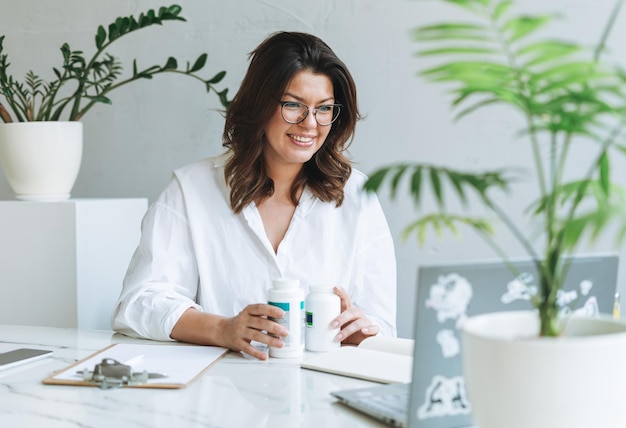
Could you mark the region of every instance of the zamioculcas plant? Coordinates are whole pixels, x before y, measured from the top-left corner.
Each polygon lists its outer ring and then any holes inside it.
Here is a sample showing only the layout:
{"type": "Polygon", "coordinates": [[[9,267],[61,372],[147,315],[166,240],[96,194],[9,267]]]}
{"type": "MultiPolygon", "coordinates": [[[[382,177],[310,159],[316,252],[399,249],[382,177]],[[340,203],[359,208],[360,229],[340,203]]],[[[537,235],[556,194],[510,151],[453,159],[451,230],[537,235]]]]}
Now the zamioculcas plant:
{"type": "Polygon", "coordinates": [[[7,71],[10,64],[7,57],[3,52],[3,43],[5,36],[0,36],[0,118],[5,122],[79,120],[97,103],[111,104],[109,94],[116,89],[131,82],[141,79],[150,79],[161,73],[177,73],[197,79],[205,85],[207,92],[216,92],[223,107],[228,105],[227,88],[219,91],[214,87],[225,77],[226,71],[221,71],[206,80],[195,73],[204,68],[207,62],[207,53],[201,54],[193,64],[187,63],[185,69],[179,69],[177,60],[170,56],[163,65],[155,65],[142,69],[133,60],[132,75],[122,79],[122,65],[119,60],[105,51],[116,41],[127,34],[155,25],[161,25],[168,21],[187,21],[181,16],[182,8],[176,4],[168,7],[161,7],[158,12],[151,10],[141,14],[136,18],[132,16],[118,18],[106,28],[99,25],[95,38],[96,52],[88,60],[81,51],[72,50],[66,42],[61,47],[63,62],[61,68],[52,68],[56,79],[49,82],[45,81],[32,71],[27,73],[23,82],[14,79],[7,71]]]}
{"type": "Polygon", "coordinates": [[[540,316],[542,336],[560,335],[562,328],[557,297],[562,287],[571,257],[584,243],[592,241],[617,219],[616,238],[619,243],[626,234],[626,195],[622,187],[611,181],[611,157],[626,154],[623,141],[626,118],[626,74],[621,68],[602,60],[605,43],[624,0],[616,3],[594,52],[587,52],[582,44],[540,37],[540,30],[552,21],[552,16],[513,14],[513,0],[443,0],[465,10],[474,19],[461,22],[447,22],[419,27],[412,33],[420,45],[419,56],[441,62],[420,72],[427,81],[450,85],[452,92],[452,105],[458,119],[494,105],[506,105],[521,115],[526,125],[516,137],[526,139],[534,159],[534,177],[538,194],[526,212],[540,233],[529,233],[513,221],[494,193],[508,189],[512,179],[521,179],[511,168],[480,173],[454,170],[437,165],[406,163],[383,167],[374,172],[365,186],[368,191],[375,191],[387,183],[393,198],[404,183],[419,206],[427,183],[438,204],[439,211],[421,217],[405,229],[405,236],[416,233],[422,243],[428,229],[456,231],[457,225],[468,225],[480,234],[512,269],[506,254],[493,235],[490,223],[484,219],[453,213],[447,208],[450,196],[456,195],[464,204],[477,200],[498,217],[535,262],[538,273],[538,293],[531,298],[540,316]],[[583,146],[589,154],[585,165],[571,155],[575,146],[583,146]]]}

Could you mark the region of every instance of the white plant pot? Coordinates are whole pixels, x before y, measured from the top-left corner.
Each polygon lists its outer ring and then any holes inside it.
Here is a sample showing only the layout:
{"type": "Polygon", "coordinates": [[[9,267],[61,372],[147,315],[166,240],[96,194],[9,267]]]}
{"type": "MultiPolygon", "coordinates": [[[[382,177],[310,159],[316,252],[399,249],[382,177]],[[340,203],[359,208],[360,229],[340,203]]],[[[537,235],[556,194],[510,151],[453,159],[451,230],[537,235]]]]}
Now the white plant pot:
{"type": "Polygon", "coordinates": [[[83,135],[82,123],[74,121],[70,122],[52,121],[50,122],[24,122],[0,124],[0,165],[10,186],[19,200],[45,201],[55,201],[68,199],[77,177],[82,159],[83,135]]]}
{"type": "Polygon", "coordinates": [[[557,338],[537,338],[539,328],[538,317],[535,312],[502,312],[476,316],[466,321],[463,334],[463,366],[467,392],[476,426],[480,428],[586,428],[594,427],[615,428],[626,427],[626,325],[608,318],[570,318],[564,336],[557,338]]]}

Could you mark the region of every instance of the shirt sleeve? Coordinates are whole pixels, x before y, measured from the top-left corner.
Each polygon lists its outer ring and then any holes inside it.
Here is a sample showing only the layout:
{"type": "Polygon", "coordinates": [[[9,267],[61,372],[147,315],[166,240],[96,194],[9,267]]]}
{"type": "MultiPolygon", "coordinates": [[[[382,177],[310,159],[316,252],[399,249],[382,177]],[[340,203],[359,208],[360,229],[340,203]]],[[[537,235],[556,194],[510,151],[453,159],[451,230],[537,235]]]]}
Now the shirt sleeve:
{"type": "Polygon", "coordinates": [[[359,224],[355,280],[355,289],[352,297],[353,303],[364,311],[373,323],[379,326],[381,335],[396,337],[397,333],[396,324],[396,298],[397,278],[395,252],[393,240],[381,206],[375,194],[368,194],[362,193],[362,207],[359,224]]]}
{"type": "Polygon", "coordinates": [[[174,177],[168,186],[155,203],[151,205],[142,222],[141,240],[132,258],[123,283],[123,288],[112,317],[112,329],[123,334],[155,340],[170,341],[172,329],[182,314],[190,307],[201,309],[195,301],[198,285],[198,271],[196,258],[184,204],[183,194],[178,180],[174,177]]]}

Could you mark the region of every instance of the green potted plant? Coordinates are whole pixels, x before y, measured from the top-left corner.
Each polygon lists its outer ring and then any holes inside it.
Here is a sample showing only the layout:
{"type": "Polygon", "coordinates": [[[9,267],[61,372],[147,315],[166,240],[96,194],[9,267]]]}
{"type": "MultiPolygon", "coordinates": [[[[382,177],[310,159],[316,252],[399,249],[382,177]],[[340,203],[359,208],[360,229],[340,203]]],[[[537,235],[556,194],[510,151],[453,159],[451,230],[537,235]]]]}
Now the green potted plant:
{"type": "MultiPolygon", "coordinates": [[[[589,53],[580,43],[541,37],[541,30],[555,18],[550,15],[515,14],[513,0],[444,0],[468,12],[467,20],[421,26],[412,33],[420,45],[419,58],[440,62],[419,72],[427,81],[447,84],[451,87],[453,108],[458,119],[495,105],[503,105],[520,114],[526,125],[514,138],[527,139],[534,161],[534,178],[539,192],[526,213],[537,230],[530,233],[514,221],[496,192],[509,190],[512,180],[525,179],[512,168],[481,172],[461,171],[438,165],[408,162],[380,168],[372,174],[365,187],[370,192],[387,185],[393,198],[404,186],[419,207],[428,186],[438,205],[437,212],[422,215],[404,230],[405,237],[415,233],[423,243],[427,231],[449,229],[456,233],[459,224],[473,228],[513,270],[513,265],[493,234],[491,223],[484,218],[451,212],[448,208],[451,196],[465,205],[476,202],[496,216],[533,259],[538,273],[537,294],[530,299],[538,312],[531,314],[538,327],[530,329],[544,337],[560,337],[568,325],[560,312],[558,297],[573,256],[584,245],[610,229],[620,243],[626,234],[626,194],[623,187],[611,180],[612,157],[626,154],[623,138],[626,121],[626,74],[622,68],[604,59],[605,44],[623,2],[617,1],[594,51],[589,53]],[[589,152],[587,165],[573,164],[573,151],[581,145],[589,152]]],[[[613,410],[606,404],[614,401],[610,394],[623,395],[625,379],[626,373],[616,373],[615,358],[582,363],[599,382],[591,381],[584,386],[611,383],[606,395],[589,399],[591,392],[576,387],[571,380],[554,379],[566,359],[578,357],[594,359],[587,351],[595,348],[591,344],[581,351],[567,350],[564,355],[545,353],[539,348],[572,344],[559,339],[534,341],[525,336],[524,341],[535,347],[521,363],[521,368],[513,365],[513,357],[524,355],[518,347],[498,360],[495,336],[475,340],[476,326],[466,323],[463,357],[466,380],[476,422],[481,428],[545,426],[614,426],[616,412],[623,416],[619,402],[613,410]],[[491,347],[479,357],[472,354],[480,340],[491,347]],[[496,376],[486,388],[475,386],[489,374],[496,376]],[[562,410],[550,398],[557,398],[569,408],[562,410]],[[480,360],[482,373],[469,373],[480,360]],[[539,369],[530,363],[540,355],[539,369]],[[590,404],[603,404],[603,408],[590,410],[590,404]],[[521,405],[524,415],[512,413],[521,405]],[[522,385],[530,391],[528,398],[521,390],[522,385]],[[518,403],[503,402],[516,396],[518,403]],[[535,377],[540,381],[539,385],[528,382],[535,377]],[[595,371],[609,367],[610,373],[595,371]],[[506,376],[510,373],[518,375],[515,379],[506,376]],[[501,372],[496,368],[507,362],[501,372]],[[483,398],[491,401],[483,405],[483,398]]],[[[615,339],[615,355],[626,358],[624,326],[608,326],[609,330],[622,332],[615,339]]],[[[578,374],[564,373],[578,381],[578,374]]],[[[506,341],[519,345],[511,336],[506,341]]],[[[504,328],[500,317],[500,332],[504,328]]]]}
{"type": "Polygon", "coordinates": [[[207,65],[207,54],[203,53],[192,63],[188,62],[184,68],[179,68],[178,61],[173,57],[168,57],[163,64],[140,68],[134,59],[131,75],[124,77],[122,63],[107,51],[111,45],[126,35],[156,25],[161,25],[171,21],[187,21],[181,15],[182,9],[178,4],[156,10],[151,9],[137,17],[119,17],[107,27],[99,26],[95,36],[95,52],[87,58],[82,51],[74,50],[65,42],[61,47],[62,63],[60,68],[52,68],[55,79],[48,82],[30,70],[23,81],[16,80],[9,72],[10,65],[7,54],[3,52],[4,35],[0,37],[0,162],[10,184],[19,199],[42,200],[55,200],[68,198],[79,169],[82,152],[82,124],[80,120],[97,103],[111,104],[110,94],[119,88],[137,80],[150,79],[161,73],[176,73],[199,80],[209,93],[214,91],[223,107],[228,105],[227,93],[229,89],[218,90],[215,85],[222,81],[227,72],[221,71],[207,79],[197,74],[207,65]],[[66,155],[61,148],[40,141],[45,136],[56,137],[58,144],[66,146],[69,151],[66,155]],[[16,141],[17,134],[26,133],[32,142],[16,141]],[[36,158],[31,168],[25,163],[32,158],[36,158]],[[49,171],[53,177],[42,176],[49,171]],[[13,157],[14,150],[20,151],[13,157]],[[24,154],[25,149],[31,153],[24,154]]]}

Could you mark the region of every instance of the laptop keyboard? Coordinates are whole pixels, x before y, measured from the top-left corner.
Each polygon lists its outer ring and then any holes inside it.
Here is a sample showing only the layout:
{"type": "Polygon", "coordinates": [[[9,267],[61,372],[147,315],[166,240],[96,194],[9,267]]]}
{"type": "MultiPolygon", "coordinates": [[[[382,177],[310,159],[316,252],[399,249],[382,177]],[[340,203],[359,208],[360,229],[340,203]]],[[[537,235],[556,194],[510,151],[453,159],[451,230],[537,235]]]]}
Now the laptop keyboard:
{"type": "Polygon", "coordinates": [[[357,399],[357,402],[364,407],[369,408],[382,414],[388,414],[392,413],[401,414],[405,414],[408,412],[409,404],[409,394],[407,390],[405,393],[384,394],[376,395],[370,395],[357,399]]]}

